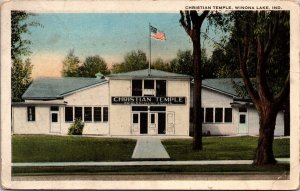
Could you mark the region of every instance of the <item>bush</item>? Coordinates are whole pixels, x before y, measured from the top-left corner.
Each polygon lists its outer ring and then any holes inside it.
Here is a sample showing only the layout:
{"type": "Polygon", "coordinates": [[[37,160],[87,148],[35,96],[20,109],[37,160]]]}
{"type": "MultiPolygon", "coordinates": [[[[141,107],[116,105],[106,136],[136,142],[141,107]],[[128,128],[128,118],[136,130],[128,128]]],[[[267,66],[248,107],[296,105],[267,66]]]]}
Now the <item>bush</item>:
{"type": "Polygon", "coordinates": [[[84,126],[84,124],[81,119],[82,118],[76,118],[72,125],[70,126],[68,131],[68,135],[82,135],[83,130],[84,126]]]}

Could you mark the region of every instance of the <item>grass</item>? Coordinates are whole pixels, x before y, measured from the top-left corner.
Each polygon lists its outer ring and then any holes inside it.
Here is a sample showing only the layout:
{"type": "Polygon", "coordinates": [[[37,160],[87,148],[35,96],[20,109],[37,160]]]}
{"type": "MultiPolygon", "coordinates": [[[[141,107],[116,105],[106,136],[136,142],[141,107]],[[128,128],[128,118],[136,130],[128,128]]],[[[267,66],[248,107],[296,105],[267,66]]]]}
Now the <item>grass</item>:
{"type": "Polygon", "coordinates": [[[242,165],[185,165],[172,166],[168,165],[162,166],[99,166],[89,167],[85,166],[59,167],[13,167],[12,173],[15,175],[32,175],[71,174],[102,174],[106,175],[111,174],[132,174],[136,175],[141,174],[188,174],[205,174],[209,173],[222,174],[239,173],[243,172],[248,174],[252,172],[255,173],[260,172],[267,173],[265,172],[274,173],[284,173],[284,172],[288,174],[289,170],[289,164],[276,164],[278,165],[266,166],[242,165]]]}
{"type": "Polygon", "coordinates": [[[62,136],[40,135],[12,135],[12,162],[71,162],[75,161],[79,162],[84,161],[126,161],[130,160],[136,141],[129,139],[96,138],[75,136],[62,136]]]}
{"type": "MultiPolygon", "coordinates": [[[[252,160],[255,154],[255,150],[258,142],[258,138],[254,137],[203,137],[203,151],[196,151],[192,150],[192,139],[167,139],[162,141],[163,144],[170,156],[172,160],[252,160]]],[[[287,138],[283,139],[275,139],[274,141],[273,148],[274,154],[276,158],[289,158],[290,154],[290,149],[289,151],[290,143],[290,139],[287,138]]]]}

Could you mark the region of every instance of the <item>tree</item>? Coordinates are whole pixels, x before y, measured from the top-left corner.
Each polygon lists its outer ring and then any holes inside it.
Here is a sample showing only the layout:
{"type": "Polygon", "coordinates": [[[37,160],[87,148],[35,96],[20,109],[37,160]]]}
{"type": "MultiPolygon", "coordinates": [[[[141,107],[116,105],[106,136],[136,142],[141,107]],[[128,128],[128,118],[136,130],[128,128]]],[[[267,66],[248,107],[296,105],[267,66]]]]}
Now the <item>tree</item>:
{"type": "Polygon", "coordinates": [[[240,72],[246,89],[254,104],[259,115],[259,122],[260,126],[259,131],[259,138],[254,161],[254,164],[258,165],[275,164],[276,162],[273,152],[273,143],[276,118],[278,113],[289,94],[289,73],[288,69],[283,69],[289,67],[289,16],[288,12],[280,11],[266,11],[254,12],[238,12],[233,15],[235,22],[232,32],[232,36],[236,39],[236,47],[240,68],[240,72]],[[271,77],[280,72],[284,73],[284,77],[279,77],[274,80],[271,77]],[[275,54],[280,54],[284,58],[279,58],[280,64],[274,59],[278,56],[275,54]],[[255,78],[255,88],[250,79],[253,75],[255,78]],[[271,68],[274,66],[278,69],[271,68]],[[275,66],[276,62],[279,66],[275,66]],[[284,54],[280,53],[281,50],[284,54]]]}
{"type": "Polygon", "coordinates": [[[78,72],[80,77],[95,77],[95,74],[100,72],[100,73],[104,75],[109,74],[109,70],[108,69],[107,64],[103,58],[98,55],[94,55],[96,56],[92,56],[86,57],[86,58],[82,66],[79,67],[78,72]]]}
{"type": "Polygon", "coordinates": [[[11,76],[12,86],[12,100],[15,102],[21,102],[23,93],[24,93],[32,81],[31,75],[33,66],[31,64],[30,59],[26,59],[25,62],[20,59],[13,59],[12,62],[11,76]]]}
{"type": "Polygon", "coordinates": [[[191,75],[195,74],[194,73],[193,68],[193,59],[192,52],[189,50],[181,51],[183,50],[178,50],[177,55],[177,57],[172,60],[171,59],[170,66],[170,71],[176,73],[191,75]]]}
{"type": "Polygon", "coordinates": [[[148,64],[146,56],[146,53],[140,50],[136,51],[132,51],[126,54],[124,58],[124,62],[120,63],[122,64],[117,64],[113,65],[112,71],[113,73],[126,72],[138,70],[144,69],[148,68],[148,64]]]}
{"type": "Polygon", "coordinates": [[[201,112],[201,89],[202,85],[201,72],[202,63],[201,65],[201,40],[200,36],[202,23],[209,13],[209,11],[205,11],[199,15],[196,11],[180,11],[181,17],[179,21],[186,32],[191,39],[193,44],[193,62],[194,76],[193,107],[193,125],[194,129],[193,150],[203,150],[202,139],[202,124],[200,116],[202,116],[201,112]]]}
{"type": "Polygon", "coordinates": [[[78,70],[80,65],[80,61],[78,57],[74,55],[74,49],[71,49],[68,54],[64,60],[63,59],[63,63],[62,76],[65,77],[78,77],[79,75],[78,70]]]}
{"type": "Polygon", "coordinates": [[[158,58],[152,63],[151,64],[151,68],[164,71],[169,71],[170,69],[169,63],[168,63],[164,61],[162,60],[164,59],[158,58]]]}
{"type": "Polygon", "coordinates": [[[31,74],[32,70],[32,66],[29,58],[25,58],[31,54],[30,47],[31,41],[24,38],[24,34],[30,34],[29,28],[33,26],[43,26],[36,22],[27,22],[27,19],[34,14],[30,14],[24,11],[12,11],[11,14],[11,54],[12,64],[11,83],[12,101],[17,102],[22,101],[22,95],[25,91],[32,81],[31,74]]]}

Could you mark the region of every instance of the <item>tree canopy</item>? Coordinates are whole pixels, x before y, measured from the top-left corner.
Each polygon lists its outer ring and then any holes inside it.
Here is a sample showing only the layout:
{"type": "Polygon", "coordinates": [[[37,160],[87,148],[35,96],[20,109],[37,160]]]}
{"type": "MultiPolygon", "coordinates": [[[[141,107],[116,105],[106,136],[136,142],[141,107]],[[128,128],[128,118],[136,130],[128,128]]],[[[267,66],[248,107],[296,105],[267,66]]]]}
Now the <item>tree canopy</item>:
{"type": "Polygon", "coordinates": [[[86,57],[86,58],[82,66],[79,67],[78,72],[80,77],[95,77],[96,74],[100,72],[101,74],[105,75],[110,73],[110,71],[108,69],[107,64],[103,58],[98,55],[94,55],[96,56],[90,56],[86,57]]]}

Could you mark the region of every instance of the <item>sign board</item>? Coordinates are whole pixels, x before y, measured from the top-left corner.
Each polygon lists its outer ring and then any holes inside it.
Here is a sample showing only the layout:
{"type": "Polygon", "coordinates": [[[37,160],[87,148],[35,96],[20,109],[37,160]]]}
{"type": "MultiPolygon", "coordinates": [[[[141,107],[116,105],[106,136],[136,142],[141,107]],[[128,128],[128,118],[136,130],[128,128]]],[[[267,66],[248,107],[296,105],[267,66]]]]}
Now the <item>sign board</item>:
{"type": "Polygon", "coordinates": [[[128,105],[133,104],[140,105],[138,104],[146,105],[144,104],[161,105],[185,105],[186,103],[186,97],[159,97],[143,96],[145,97],[137,96],[112,96],[111,98],[112,104],[123,104],[121,105],[130,104],[128,105]]]}

